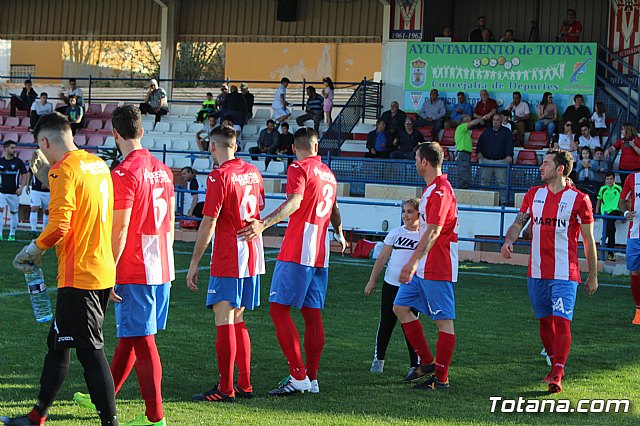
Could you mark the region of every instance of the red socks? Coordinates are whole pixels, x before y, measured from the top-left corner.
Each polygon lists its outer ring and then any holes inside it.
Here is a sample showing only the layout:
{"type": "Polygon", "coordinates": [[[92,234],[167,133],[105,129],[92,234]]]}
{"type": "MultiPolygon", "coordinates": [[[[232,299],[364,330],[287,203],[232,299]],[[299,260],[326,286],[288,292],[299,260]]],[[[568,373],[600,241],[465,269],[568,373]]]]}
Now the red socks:
{"type": "Polygon", "coordinates": [[[540,324],[540,337],[546,352],[550,359],[553,360],[554,356],[554,345],[555,335],[554,316],[548,316],[539,320],[540,324]]]}
{"type": "Polygon", "coordinates": [[[113,377],[115,389],[116,396],[129,375],[133,367],[136,360],[136,356],[134,348],[134,338],[119,338],[112,360],[111,367],[111,372],[113,377]]]}
{"type": "Polygon", "coordinates": [[[631,289],[635,304],[636,308],[636,309],[640,309],[640,275],[636,275],[632,274],[630,280],[631,285],[631,289]]]}
{"type": "Polygon", "coordinates": [[[236,335],[233,324],[229,325],[216,326],[217,331],[216,348],[218,367],[220,378],[219,386],[221,392],[229,396],[235,396],[233,385],[234,367],[234,363],[236,356],[237,349],[236,342],[236,335]]]}
{"type": "Polygon", "coordinates": [[[290,307],[288,306],[272,302],[270,305],[270,314],[276,330],[276,334],[284,355],[289,363],[290,375],[297,380],[302,380],[307,376],[305,366],[302,360],[302,356],[300,346],[300,339],[294,322],[290,314],[290,307]]]}
{"type": "Polygon", "coordinates": [[[431,364],[435,362],[425,337],[422,326],[419,320],[416,320],[405,323],[401,323],[406,337],[420,359],[420,363],[424,365],[431,364]]]}
{"type": "Polygon", "coordinates": [[[570,327],[571,323],[569,320],[558,316],[554,316],[553,320],[555,328],[555,335],[553,347],[553,352],[554,356],[551,375],[554,376],[563,374],[565,366],[572,340],[570,327]]]}
{"type": "Polygon", "coordinates": [[[456,341],[456,335],[440,331],[439,330],[438,339],[436,345],[436,357],[435,364],[436,362],[435,376],[442,382],[446,382],[448,379],[448,370],[452,357],[456,341]]]}
{"type": "Polygon", "coordinates": [[[305,324],[304,346],[306,359],[306,366],[307,374],[310,380],[316,380],[321,356],[324,345],[325,334],[322,321],[321,310],[315,308],[303,307],[301,311],[305,324]]]}
{"type": "Polygon", "coordinates": [[[238,369],[238,375],[237,384],[243,391],[252,392],[252,388],[250,378],[251,348],[250,337],[248,331],[244,322],[234,324],[237,351],[236,352],[235,362],[238,369]]]}

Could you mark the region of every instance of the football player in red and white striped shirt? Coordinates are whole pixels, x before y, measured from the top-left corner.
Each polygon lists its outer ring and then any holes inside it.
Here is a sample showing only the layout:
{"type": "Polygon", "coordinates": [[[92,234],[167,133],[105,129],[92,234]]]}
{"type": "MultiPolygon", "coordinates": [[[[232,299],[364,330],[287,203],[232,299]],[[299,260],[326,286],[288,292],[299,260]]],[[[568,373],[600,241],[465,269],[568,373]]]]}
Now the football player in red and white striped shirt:
{"type": "Polygon", "coordinates": [[[336,199],[336,178],[317,154],[318,146],[318,134],[312,129],[303,127],[294,134],[294,152],[298,160],[289,165],[287,176],[287,201],[262,221],[256,220],[238,233],[248,242],[257,237],[267,228],[289,217],[288,225],[274,271],[270,291],[270,310],[279,342],[290,367],[290,375],[279,388],[270,391],[270,395],[288,395],[300,392],[318,392],[317,375],[321,355],[324,344],[324,330],[321,316],[328,284],[329,242],[327,231],[330,222],[344,250],[346,244],[342,235],[342,222],[336,199]],[[302,359],[299,335],[290,314],[291,305],[301,310],[305,323],[304,345],[306,357],[306,366],[302,359]]]}
{"type": "Polygon", "coordinates": [[[265,271],[263,245],[261,236],[248,242],[238,238],[237,232],[253,219],[260,219],[260,212],[264,207],[264,190],[262,177],[257,168],[234,155],[237,148],[235,131],[231,127],[221,126],[211,132],[210,147],[214,160],[220,166],[208,175],[203,217],[198,233],[187,277],[187,286],[197,292],[198,264],[215,233],[211,259],[210,277],[205,305],[214,311],[217,332],[216,345],[220,383],[209,390],[193,396],[194,400],[217,402],[232,402],[236,396],[251,397],[253,392],[250,380],[251,347],[249,335],[243,319],[244,308],[251,310],[260,305],[260,275],[265,271]],[[238,382],[234,385],[234,361],[238,369],[238,382]]]}
{"type": "Polygon", "coordinates": [[[578,239],[581,234],[590,272],[584,286],[587,296],[596,292],[598,286],[596,249],[593,234],[593,212],[589,197],[572,186],[567,180],[573,164],[572,156],[568,151],[551,149],[546,155],[540,169],[542,181],[547,185],[533,187],[527,192],[515,221],[508,230],[501,252],[504,257],[510,260],[514,243],[530,219],[532,223],[532,241],[528,277],[528,291],[535,315],[540,320],[540,337],[552,364],[552,371],[545,377],[550,393],[561,392],[564,369],[571,344],[571,332],[570,327],[574,309],[577,287],[581,280],[578,261],[578,239]]]}
{"type": "Polygon", "coordinates": [[[416,369],[411,369],[405,378],[405,382],[411,382],[430,374],[426,382],[415,386],[422,389],[441,389],[449,387],[448,371],[456,341],[454,329],[455,308],[454,285],[457,281],[458,271],[458,225],[456,197],[446,175],[442,173],[443,150],[437,142],[419,144],[415,154],[416,167],[418,174],[424,178],[427,186],[422,196],[419,208],[420,218],[420,242],[408,262],[402,269],[399,279],[402,284],[399,289],[394,304],[394,311],[401,322],[406,337],[420,358],[420,364],[416,369]],[[435,359],[430,350],[420,321],[412,311],[412,307],[432,317],[439,331],[435,359]]]}
{"type": "Polygon", "coordinates": [[[626,258],[627,268],[630,272],[630,285],[636,308],[635,316],[631,323],[635,325],[640,325],[640,219],[636,221],[636,216],[640,210],[640,203],[636,202],[640,199],[640,173],[635,173],[626,177],[620,197],[619,205],[620,211],[624,212],[624,217],[629,221],[628,236],[626,248],[626,258]]]}

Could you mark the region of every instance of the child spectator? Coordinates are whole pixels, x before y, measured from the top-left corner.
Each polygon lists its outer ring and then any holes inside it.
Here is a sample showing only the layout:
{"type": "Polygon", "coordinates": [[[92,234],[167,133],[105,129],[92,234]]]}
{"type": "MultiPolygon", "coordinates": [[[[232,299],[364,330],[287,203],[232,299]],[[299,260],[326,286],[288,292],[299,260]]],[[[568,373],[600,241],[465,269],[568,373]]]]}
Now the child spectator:
{"type": "Polygon", "coordinates": [[[605,182],[605,175],[609,168],[609,163],[604,158],[604,151],[602,147],[597,147],[594,151],[594,158],[592,161],[592,169],[594,173],[594,182],[600,185],[605,182]]]}
{"type": "MultiPolygon", "coordinates": [[[[622,189],[620,185],[615,184],[615,174],[612,172],[607,172],[605,176],[605,184],[600,189],[598,193],[596,208],[596,214],[600,214],[616,216],[622,216],[618,206],[622,189]]],[[[615,237],[616,229],[615,225],[616,219],[605,219],[606,227],[607,248],[611,249],[615,248],[615,237]]],[[[615,260],[613,252],[607,252],[607,257],[609,261],[615,260]]]]}
{"type": "Polygon", "coordinates": [[[333,106],[334,92],[334,85],[330,77],[326,77],[323,79],[324,87],[322,91],[322,95],[324,99],[323,110],[325,114],[326,122],[327,126],[331,126],[332,120],[332,116],[331,114],[333,106]]]}
{"type": "Polygon", "coordinates": [[[606,118],[605,107],[603,102],[599,101],[595,105],[595,110],[593,114],[590,119],[594,126],[593,134],[599,138],[600,144],[602,146],[604,142],[603,138],[607,131],[606,118]]]}
{"type": "Polygon", "coordinates": [[[216,100],[214,100],[212,92],[207,92],[205,100],[202,103],[201,108],[196,115],[196,123],[203,123],[207,117],[215,112],[216,104],[216,100]]]}
{"type": "Polygon", "coordinates": [[[578,175],[579,181],[583,182],[586,181],[594,181],[595,175],[592,168],[592,154],[590,148],[587,146],[583,146],[580,151],[580,161],[578,161],[576,167],[576,171],[578,175]]]}

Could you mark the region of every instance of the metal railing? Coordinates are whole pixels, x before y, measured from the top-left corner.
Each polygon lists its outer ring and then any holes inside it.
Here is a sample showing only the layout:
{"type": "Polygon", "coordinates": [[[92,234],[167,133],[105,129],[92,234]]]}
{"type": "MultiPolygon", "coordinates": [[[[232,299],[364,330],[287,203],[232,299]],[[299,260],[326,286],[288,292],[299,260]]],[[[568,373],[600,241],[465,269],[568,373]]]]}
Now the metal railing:
{"type": "Polygon", "coordinates": [[[598,44],[597,66],[598,65],[596,81],[610,97],[614,101],[624,110],[625,122],[635,122],[636,127],[640,127],[640,72],[622,58],[613,53],[603,46],[598,44]]]}

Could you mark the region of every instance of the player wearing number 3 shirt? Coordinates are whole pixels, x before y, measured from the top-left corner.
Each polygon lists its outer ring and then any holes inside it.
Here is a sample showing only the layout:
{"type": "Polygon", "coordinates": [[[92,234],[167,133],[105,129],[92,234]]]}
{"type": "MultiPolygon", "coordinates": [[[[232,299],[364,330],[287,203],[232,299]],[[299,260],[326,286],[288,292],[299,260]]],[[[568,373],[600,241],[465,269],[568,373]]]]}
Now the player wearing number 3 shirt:
{"type": "Polygon", "coordinates": [[[588,196],[574,188],[566,179],[572,170],[573,160],[571,154],[564,150],[549,150],[540,167],[541,179],[547,185],[532,187],[526,194],[516,219],[507,232],[501,252],[506,259],[512,258],[513,244],[528,221],[532,220],[532,240],[529,264],[528,292],[535,315],[539,320],[540,336],[552,366],[551,372],[544,379],[551,393],[561,392],[565,365],[571,345],[571,324],[575,304],[577,288],[581,280],[578,261],[578,238],[581,233],[589,269],[589,275],[584,285],[585,292],[591,296],[597,289],[597,263],[595,242],[593,236],[593,215],[591,202],[588,196]]]}
{"type": "Polygon", "coordinates": [[[338,239],[345,247],[340,214],[336,201],[336,178],[317,154],[318,144],[318,134],[311,128],[301,128],[294,134],[294,152],[298,159],[289,166],[287,176],[287,201],[262,221],[256,220],[239,232],[246,242],[259,238],[263,230],[289,217],[288,225],[274,271],[270,291],[270,311],[276,330],[277,338],[290,367],[290,376],[284,379],[278,388],[270,391],[270,395],[288,395],[300,392],[318,392],[317,373],[324,342],[324,331],[321,315],[328,283],[329,240],[327,232],[330,222],[338,239]],[[306,366],[302,359],[299,336],[290,314],[291,305],[300,309],[305,322],[304,346],[306,355],[306,366]]]}
{"type": "Polygon", "coordinates": [[[250,380],[251,347],[249,335],[243,319],[244,308],[252,310],[260,304],[260,275],[265,271],[262,237],[247,242],[237,236],[237,232],[252,220],[260,218],[260,212],[264,207],[264,190],[262,178],[256,167],[234,156],[236,149],[236,133],[231,127],[222,126],[211,132],[211,150],[214,160],[220,167],[208,175],[203,217],[198,233],[187,278],[187,285],[194,291],[198,290],[197,281],[198,264],[215,231],[206,304],[214,311],[217,334],[216,347],[220,382],[210,390],[193,396],[194,400],[216,402],[232,402],[236,396],[251,397],[253,392],[250,380]],[[234,362],[238,369],[238,383],[233,382],[234,362]]]}

